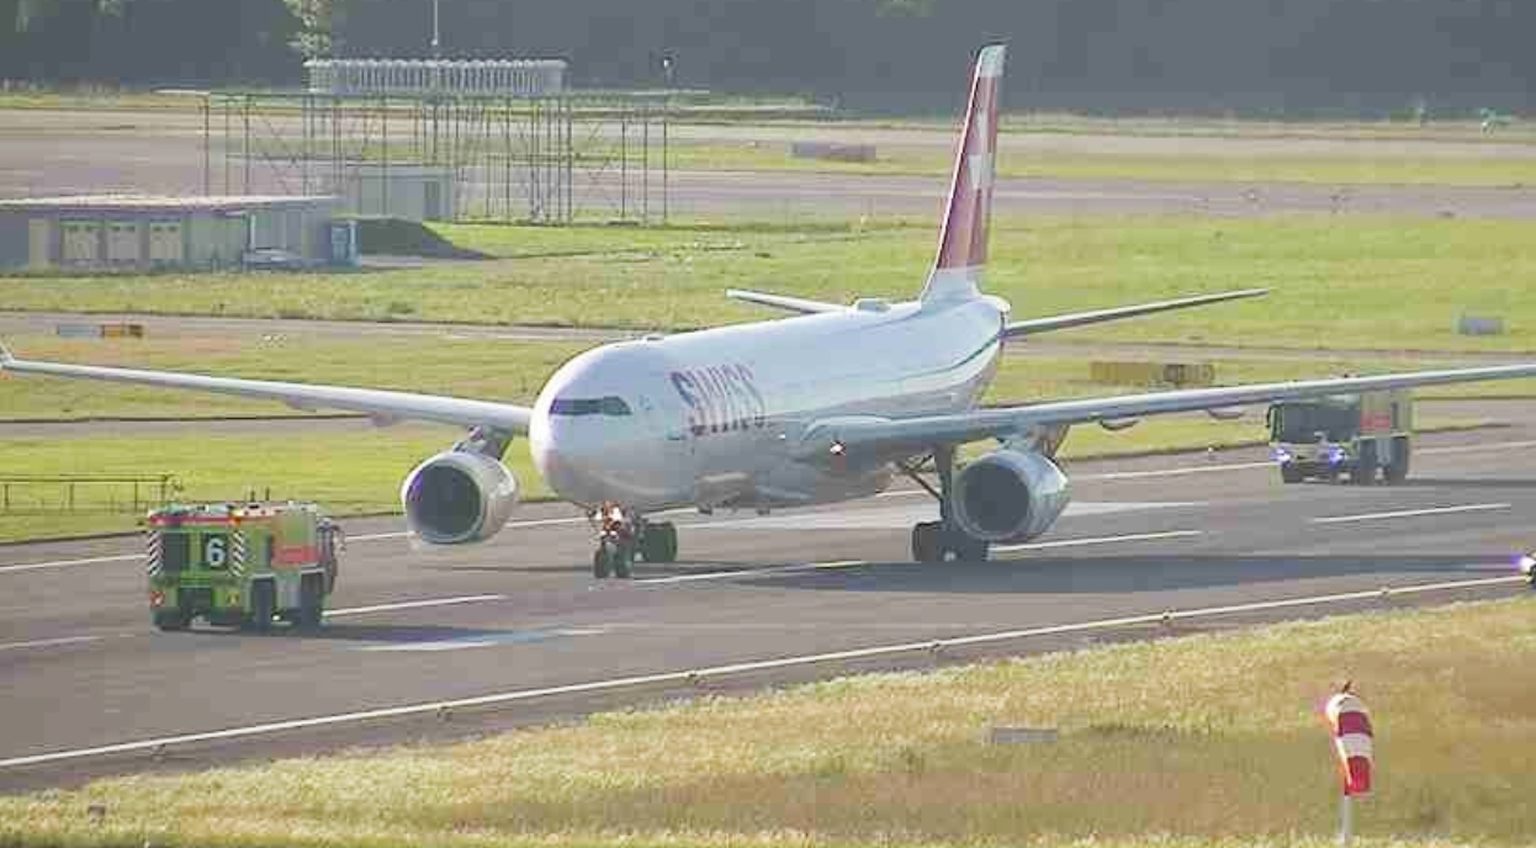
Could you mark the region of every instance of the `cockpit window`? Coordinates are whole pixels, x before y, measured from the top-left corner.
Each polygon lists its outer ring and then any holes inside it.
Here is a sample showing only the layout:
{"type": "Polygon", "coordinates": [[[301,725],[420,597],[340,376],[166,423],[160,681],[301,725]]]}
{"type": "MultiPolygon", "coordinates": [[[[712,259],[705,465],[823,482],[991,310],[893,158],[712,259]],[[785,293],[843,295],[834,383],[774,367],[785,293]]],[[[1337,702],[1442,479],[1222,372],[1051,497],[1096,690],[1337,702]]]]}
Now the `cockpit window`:
{"type": "Polygon", "coordinates": [[[607,396],[600,398],[557,398],[551,403],[550,411],[551,415],[585,416],[590,415],[627,416],[631,414],[630,406],[619,396],[607,396]]]}

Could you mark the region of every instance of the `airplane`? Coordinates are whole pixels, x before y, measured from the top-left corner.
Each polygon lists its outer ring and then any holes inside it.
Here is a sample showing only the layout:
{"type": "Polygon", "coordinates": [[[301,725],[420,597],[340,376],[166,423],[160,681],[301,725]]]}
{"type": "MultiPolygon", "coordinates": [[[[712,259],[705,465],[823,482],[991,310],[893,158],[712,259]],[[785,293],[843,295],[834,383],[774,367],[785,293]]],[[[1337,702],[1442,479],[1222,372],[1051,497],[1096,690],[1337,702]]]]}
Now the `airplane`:
{"type": "MultiPolygon", "coordinates": [[[[999,93],[1006,46],[984,46],[975,60],[933,267],[915,301],[858,298],[850,305],[759,292],[730,290],[729,297],[792,313],[789,317],[602,345],[569,359],[543,386],[532,406],[426,394],[21,360],[0,345],[0,368],[14,373],[103,380],[275,400],[303,410],[334,408],[368,413],[380,424],[409,419],[463,426],[467,437],[416,466],[404,479],[400,494],[407,527],[420,541],[441,546],[484,541],[502,530],[518,500],[518,483],[501,459],[514,437],[526,436],[534,464],[555,494],[595,515],[616,515],[629,528],[627,555],[658,563],[677,560],[676,526],[645,517],[676,508],[769,510],[850,500],[880,493],[900,474],[911,478],[939,500],[939,520],[917,523],[911,531],[911,553],[918,562],[985,559],[991,544],[1027,541],[1045,533],[1068,506],[1071,484],[1054,457],[1070,426],[1095,423],[1115,431],[1144,416],[1202,410],[1220,418],[1237,406],[1330,394],[1536,376],[1536,363],[1157,392],[987,408],[977,406],[1009,344],[1046,332],[1258,296],[1267,290],[1250,289],[1016,321],[1006,300],[982,292],[994,179],[999,93]],[[957,468],[957,447],[995,439],[995,449],[957,468]],[[931,461],[937,487],[921,475],[931,461]]],[[[598,547],[593,571],[606,577],[603,547],[598,547]]]]}

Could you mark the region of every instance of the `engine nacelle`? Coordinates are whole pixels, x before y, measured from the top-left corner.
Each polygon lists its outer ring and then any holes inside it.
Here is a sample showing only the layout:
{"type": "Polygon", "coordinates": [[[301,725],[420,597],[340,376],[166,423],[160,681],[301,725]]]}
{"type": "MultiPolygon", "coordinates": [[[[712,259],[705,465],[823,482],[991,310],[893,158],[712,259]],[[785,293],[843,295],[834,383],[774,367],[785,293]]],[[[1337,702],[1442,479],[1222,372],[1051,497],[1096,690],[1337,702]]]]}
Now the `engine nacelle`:
{"type": "Polygon", "coordinates": [[[1039,453],[1005,447],[987,455],[966,466],[955,478],[953,497],[954,518],[962,529],[974,538],[997,543],[1026,541],[1043,533],[1062,513],[1070,501],[1069,482],[1066,476],[1050,459],[1039,453]]]}
{"type": "Polygon", "coordinates": [[[511,471],[500,461],[477,453],[448,451],[434,456],[421,463],[406,477],[401,489],[401,498],[408,526],[417,537],[428,543],[444,545],[484,541],[499,532],[510,517],[518,499],[517,483],[511,471]]]}

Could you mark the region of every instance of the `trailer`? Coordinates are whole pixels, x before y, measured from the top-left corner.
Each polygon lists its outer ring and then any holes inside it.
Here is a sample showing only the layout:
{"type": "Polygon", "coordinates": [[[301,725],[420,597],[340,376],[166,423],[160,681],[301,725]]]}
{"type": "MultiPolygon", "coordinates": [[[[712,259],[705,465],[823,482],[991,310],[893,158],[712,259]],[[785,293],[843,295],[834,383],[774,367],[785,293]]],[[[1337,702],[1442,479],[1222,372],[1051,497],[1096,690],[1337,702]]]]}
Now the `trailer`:
{"type": "Polygon", "coordinates": [[[149,602],[154,625],[164,631],[186,630],[197,617],[213,625],[240,627],[266,633],[278,619],[306,629],[320,626],[327,599],[334,590],[339,568],[338,555],[345,545],[341,529],[313,503],[254,501],[239,503],[173,505],[150,512],[145,523],[149,602]]]}
{"type": "Polygon", "coordinates": [[[1411,393],[1406,389],[1355,394],[1336,395],[1313,399],[1278,402],[1270,406],[1267,416],[1272,454],[1278,464],[1282,482],[1290,484],[1313,478],[1334,482],[1345,476],[1353,484],[1372,485],[1380,475],[1387,483],[1399,483],[1406,479],[1410,468],[1413,412],[1411,393]]]}

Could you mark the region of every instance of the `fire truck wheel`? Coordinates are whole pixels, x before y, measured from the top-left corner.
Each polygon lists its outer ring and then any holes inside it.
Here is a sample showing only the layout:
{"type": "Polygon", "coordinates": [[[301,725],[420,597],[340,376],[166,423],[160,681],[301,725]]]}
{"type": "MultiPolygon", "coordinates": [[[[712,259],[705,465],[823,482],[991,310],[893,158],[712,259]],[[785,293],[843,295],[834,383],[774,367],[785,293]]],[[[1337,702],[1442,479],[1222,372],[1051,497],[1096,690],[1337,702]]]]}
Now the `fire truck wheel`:
{"type": "Polygon", "coordinates": [[[300,627],[306,629],[316,629],[320,627],[323,619],[323,575],[306,575],[301,579],[300,596],[300,605],[295,623],[300,627]]]}
{"type": "Polygon", "coordinates": [[[1391,441],[1389,462],[1384,469],[1384,478],[1388,484],[1397,484],[1405,481],[1409,473],[1411,452],[1409,439],[1405,437],[1396,437],[1391,441]]]}
{"type": "Polygon", "coordinates": [[[186,630],[190,626],[191,616],[179,609],[158,611],[153,614],[153,623],[159,630],[169,632],[186,630]]]}
{"type": "Polygon", "coordinates": [[[260,580],[251,584],[251,626],[257,633],[266,633],[270,631],[276,610],[275,585],[269,580],[260,580]]]}
{"type": "Polygon", "coordinates": [[[1354,469],[1351,473],[1351,483],[1359,485],[1371,485],[1375,484],[1379,463],[1376,441],[1370,440],[1363,440],[1360,445],[1359,452],[1354,469]]]}

